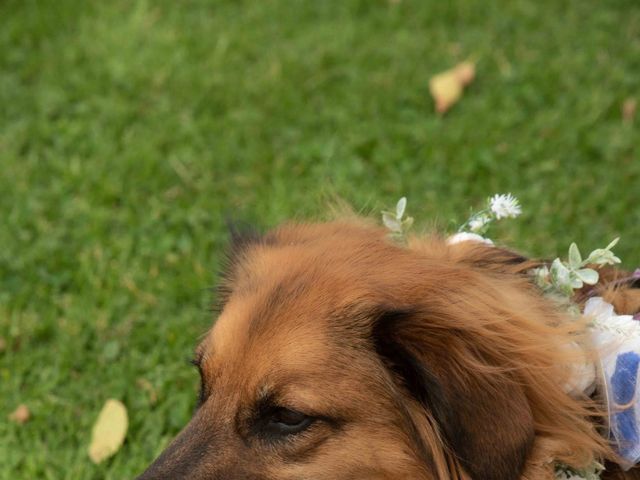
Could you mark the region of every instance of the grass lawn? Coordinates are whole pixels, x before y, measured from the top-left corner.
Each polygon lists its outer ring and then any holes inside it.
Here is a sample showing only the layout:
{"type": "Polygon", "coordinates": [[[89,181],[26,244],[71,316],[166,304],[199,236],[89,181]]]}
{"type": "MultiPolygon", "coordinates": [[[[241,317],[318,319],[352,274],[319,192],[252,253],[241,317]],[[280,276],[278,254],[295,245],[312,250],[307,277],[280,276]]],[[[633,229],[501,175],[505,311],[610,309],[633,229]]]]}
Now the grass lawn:
{"type": "Polygon", "coordinates": [[[615,235],[623,237],[616,251],[630,269],[640,262],[640,118],[624,121],[620,110],[626,98],[640,99],[640,6],[636,0],[603,1],[505,0],[494,2],[401,0],[128,1],[4,0],[0,8],[0,479],[123,479],[139,473],[187,421],[196,401],[197,373],[187,363],[197,338],[210,326],[209,293],[225,241],[225,215],[269,226],[288,218],[314,218],[323,213],[326,199],[337,194],[365,212],[375,212],[407,194],[410,213],[425,225],[450,226],[493,192],[511,192],[521,199],[525,215],[498,228],[494,236],[537,256],[561,254],[574,239],[586,250],[606,245],[615,235]],[[129,408],[130,426],[126,444],[114,458],[96,467],[86,456],[91,427],[103,403],[109,397],[120,398],[129,408]],[[478,61],[478,78],[446,118],[436,117],[428,91],[429,77],[470,56],[478,61]],[[27,403],[33,419],[21,426],[6,419],[19,403],[27,403]]]}

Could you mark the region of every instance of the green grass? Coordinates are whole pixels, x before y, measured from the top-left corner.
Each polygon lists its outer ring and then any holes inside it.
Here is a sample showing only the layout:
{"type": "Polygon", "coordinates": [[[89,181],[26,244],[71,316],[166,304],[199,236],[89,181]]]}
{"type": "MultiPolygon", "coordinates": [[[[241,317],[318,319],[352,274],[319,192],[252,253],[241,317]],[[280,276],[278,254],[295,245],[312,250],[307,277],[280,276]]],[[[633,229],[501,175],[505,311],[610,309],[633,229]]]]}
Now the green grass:
{"type": "Polygon", "coordinates": [[[394,5],[382,0],[288,1],[66,1],[4,0],[0,8],[0,335],[6,344],[0,355],[0,479],[130,479],[150,461],[187,421],[196,399],[197,373],[186,365],[194,344],[212,321],[206,307],[225,239],[224,216],[246,219],[267,227],[289,218],[313,218],[324,212],[324,200],[335,193],[366,212],[392,205],[403,193],[409,197],[409,212],[425,225],[463,220],[469,208],[493,192],[512,192],[520,198],[525,212],[521,219],[500,227],[498,236],[524,251],[551,257],[575,240],[586,250],[605,245],[613,236],[623,236],[617,252],[630,268],[640,263],[640,121],[623,122],[620,105],[629,97],[640,99],[640,7],[635,0],[605,1],[505,0],[497,2],[404,0],[394,5]],[[86,456],[92,422],[108,397],[121,398],[128,407],[131,424],[126,444],[114,458],[97,467],[86,456]],[[478,60],[478,79],[446,118],[436,117],[427,87],[430,76],[470,56],[478,60]],[[6,417],[21,402],[32,410],[33,420],[18,427],[6,417]],[[155,401],[141,382],[150,383],[158,396],[155,401]]]}

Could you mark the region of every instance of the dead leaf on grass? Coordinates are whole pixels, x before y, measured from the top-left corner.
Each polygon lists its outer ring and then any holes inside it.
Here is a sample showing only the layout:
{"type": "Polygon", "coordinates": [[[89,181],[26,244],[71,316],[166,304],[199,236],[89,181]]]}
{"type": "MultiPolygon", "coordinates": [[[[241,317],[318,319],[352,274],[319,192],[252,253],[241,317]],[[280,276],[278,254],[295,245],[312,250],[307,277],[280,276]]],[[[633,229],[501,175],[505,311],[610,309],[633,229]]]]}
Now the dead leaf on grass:
{"type": "Polygon", "coordinates": [[[156,404],[158,399],[158,395],[156,390],[152,384],[146,379],[141,377],[136,380],[136,385],[141,389],[147,393],[148,395],[149,402],[152,406],[156,404]]]}
{"type": "Polygon", "coordinates": [[[436,111],[440,114],[446,113],[461,97],[465,86],[469,85],[475,79],[475,65],[471,62],[468,61],[460,63],[451,69],[433,76],[430,80],[429,85],[430,92],[435,102],[436,111]]]}
{"type": "Polygon", "coordinates": [[[24,404],[20,404],[9,416],[10,420],[18,424],[24,424],[30,419],[31,415],[29,408],[24,404]]]}
{"type": "Polygon", "coordinates": [[[125,439],[128,426],[128,419],[126,407],[118,400],[108,399],[103,407],[93,427],[92,434],[92,439],[88,451],[89,456],[92,461],[97,464],[114,455],[121,447],[125,439]]]}
{"type": "Polygon", "coordinates": [[[622,118],[625,123],[632,123],[635,117],[637,109],[637,102],[635,98],[628,98],[623,102],[622,109],[622,118]]]}

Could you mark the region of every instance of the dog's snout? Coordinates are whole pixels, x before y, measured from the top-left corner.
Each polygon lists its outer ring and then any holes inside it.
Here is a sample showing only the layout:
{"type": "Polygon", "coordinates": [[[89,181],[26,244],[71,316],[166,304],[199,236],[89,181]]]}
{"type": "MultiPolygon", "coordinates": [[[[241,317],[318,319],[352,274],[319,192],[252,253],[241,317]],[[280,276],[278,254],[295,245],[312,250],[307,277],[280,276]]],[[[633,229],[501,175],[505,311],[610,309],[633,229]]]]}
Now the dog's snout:
{"type": "Polygon", "coordinates": [[[231,439],[223,439],[223,429],[218,425],[213,425],[197,413],[191,421],[174,440],[146,470],[137,480],[171,480],[175,479],[204,480],[230,479],[235,477],[222,473],[230,468],[229,459],[224,458],[224,449],[219,447],[231,439]]]}
{"type": "MultiPolygon", "coordinates": [[[[207,443],[203,437],[203,432],[198,423],[192,421],[185,428],[161,454],[147,469],[143,474],[138,477],[138,480],[166,480],[179,478],[196,480],[205,478],[204,472],[198,473],[204,460],[207,456],[207,443]]],[[[206,478],[211,478],[209,474],[206,478]]]]}

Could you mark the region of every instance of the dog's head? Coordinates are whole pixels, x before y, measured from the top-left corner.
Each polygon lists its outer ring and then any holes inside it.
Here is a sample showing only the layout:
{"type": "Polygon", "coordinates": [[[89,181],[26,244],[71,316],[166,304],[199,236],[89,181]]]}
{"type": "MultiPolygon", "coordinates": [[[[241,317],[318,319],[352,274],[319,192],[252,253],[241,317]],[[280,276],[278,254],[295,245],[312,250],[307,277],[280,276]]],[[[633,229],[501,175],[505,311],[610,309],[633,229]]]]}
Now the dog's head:
{"type": "Polygon", "coordinates": [[[519,479],[532,460],[550,465],[552,461],[585,462],[601,447],[582,405],[565,394],[562,385],[566,378],[566,344],[573,333],[560,314],[537,293],[523,273],[534,264],[508,251],[470,242],[450,246],[440,239],[412,240],[407,247],[394,244],[376,226],[336,223],[285,226],[263,236],[237,236],[220,292],[222,310],[213,328],[197,348],[195,361],[203,378],[198,407],[193,419],[140,479],[394,479],[434,479],[467,478],[490,480],[519,479]]]}

